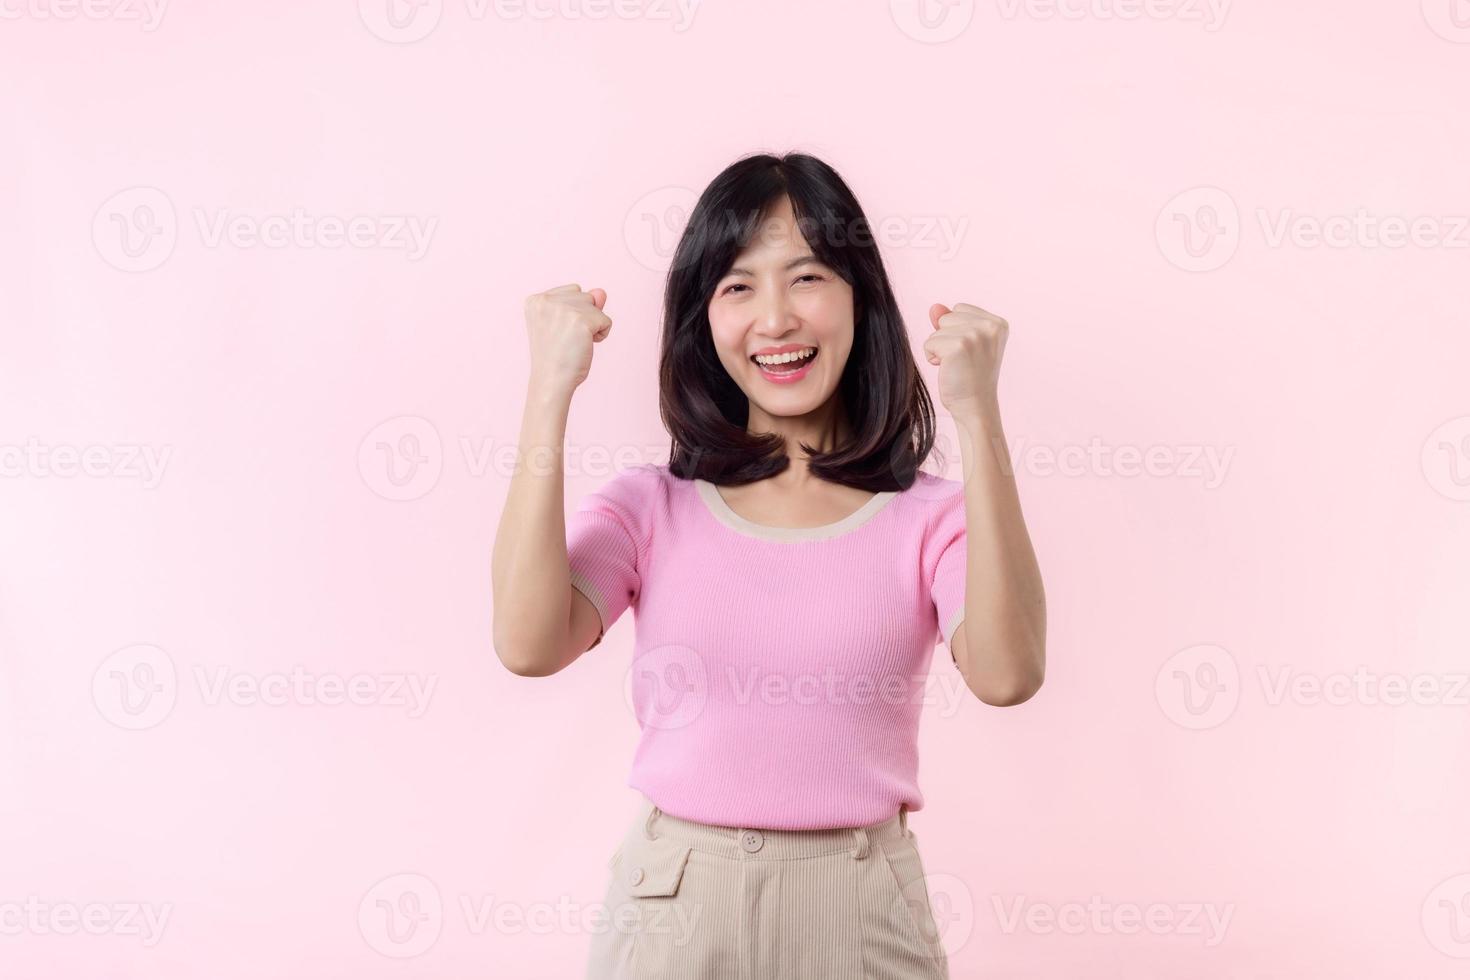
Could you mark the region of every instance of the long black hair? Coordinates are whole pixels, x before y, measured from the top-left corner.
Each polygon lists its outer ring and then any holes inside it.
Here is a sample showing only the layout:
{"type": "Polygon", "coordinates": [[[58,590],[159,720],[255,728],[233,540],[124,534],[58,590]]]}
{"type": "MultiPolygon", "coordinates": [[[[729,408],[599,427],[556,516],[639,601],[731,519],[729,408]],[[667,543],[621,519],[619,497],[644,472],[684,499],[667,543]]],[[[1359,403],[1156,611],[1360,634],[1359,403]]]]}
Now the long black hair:
{"type": "Polygon", "coordinates": [[[680,478],[702,478],[721,485],[739,485],[770,477],[791,465],[780,435],[747,433],[749,400],[722,365],[712,340],[707,308],[715,289],[781,196],[789,197],[797,225],[814,255],[852,287],[855,319],[853,345],[837,389],[852,437],[826,454],[802,443],[812,473],[832,482],[873,491],[908,489],[934,444],[935,428],[933,405],[914,358],[910,342],[869,223],[852,191],[832,167],[809,154],[747,155],[724,169],[704,190],[692,212],[675,251],[665,287],[659,373],[661,418],[672,438],[669,471],[680,478]]]}

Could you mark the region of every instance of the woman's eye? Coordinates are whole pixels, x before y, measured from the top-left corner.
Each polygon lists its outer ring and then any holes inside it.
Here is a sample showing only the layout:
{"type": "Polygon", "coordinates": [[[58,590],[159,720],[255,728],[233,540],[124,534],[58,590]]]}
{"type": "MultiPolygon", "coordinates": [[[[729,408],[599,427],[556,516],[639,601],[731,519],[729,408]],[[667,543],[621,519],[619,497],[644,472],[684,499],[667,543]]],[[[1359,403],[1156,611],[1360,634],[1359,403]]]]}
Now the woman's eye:
{"type": "MultiPolygon", "coordinates": [[[[735,283],[726,287],[722,291],[721,295],[728,295],[733,293],[737,290],[748,290],[749,288],[746,284],[740,283],[735,283]]],[[[800,283],[806,280],[819,282],[824,280],[820,274],[805,274],[797,278],[796,283],[800,283]]]]}

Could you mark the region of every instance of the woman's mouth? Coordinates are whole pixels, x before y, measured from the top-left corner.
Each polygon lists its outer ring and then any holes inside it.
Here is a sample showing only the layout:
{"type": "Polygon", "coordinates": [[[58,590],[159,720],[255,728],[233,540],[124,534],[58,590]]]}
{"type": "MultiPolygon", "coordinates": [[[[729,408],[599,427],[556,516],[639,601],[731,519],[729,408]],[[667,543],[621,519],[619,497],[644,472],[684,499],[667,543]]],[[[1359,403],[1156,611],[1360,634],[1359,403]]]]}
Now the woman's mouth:
{"type": "Polygon", "coordinates": [[[819,353],[819,349],[813,345],[800,350],[772,356],[752,355],[751,359],[766,380],[776,383],[791,383],[799,380],[807,374],[819,353]]]}

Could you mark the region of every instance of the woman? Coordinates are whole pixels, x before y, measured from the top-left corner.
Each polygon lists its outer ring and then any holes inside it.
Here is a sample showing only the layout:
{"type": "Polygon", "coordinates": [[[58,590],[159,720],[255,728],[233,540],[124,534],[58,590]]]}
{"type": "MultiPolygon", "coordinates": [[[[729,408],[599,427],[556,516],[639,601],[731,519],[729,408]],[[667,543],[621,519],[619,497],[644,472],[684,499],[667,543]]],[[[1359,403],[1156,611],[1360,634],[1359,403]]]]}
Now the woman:
{"type": "Polygon", "coordinates": [[[495,646],[506,667],[527,677],[555,673],[596,645],[627,607],[637,611],[632,691],[641,734],[629,782],[644,797],[611,862],[607,919],[592,941],[590,978],[909,980],[949,975],[908,814],[923,807],[916,781],[918,719],[934,644],[943,639],[970,691],[990,705],[1020,704],[1043,683],[1045,614],[1042,584],[1003,449],[996,383],[1008,325],[975,305],[934,305],[924,354],[939,368],[939,396],[961,432],[963,482],[920,471],[935,440],[933,408],[860,204],[836,172],[810,155],[750,156],[729,166],[702,193],[678,245],[666,285],[660,367],[660,412],[672,439],[670,461],[619,472],[565,520],[560,456],[572,392],[589,374],[594,346],[612,332],[603,290],[567,285],[530,297],[526,305],[532,369],[520,446],[554,465],[517,468],[493,552],[495,646]]]}

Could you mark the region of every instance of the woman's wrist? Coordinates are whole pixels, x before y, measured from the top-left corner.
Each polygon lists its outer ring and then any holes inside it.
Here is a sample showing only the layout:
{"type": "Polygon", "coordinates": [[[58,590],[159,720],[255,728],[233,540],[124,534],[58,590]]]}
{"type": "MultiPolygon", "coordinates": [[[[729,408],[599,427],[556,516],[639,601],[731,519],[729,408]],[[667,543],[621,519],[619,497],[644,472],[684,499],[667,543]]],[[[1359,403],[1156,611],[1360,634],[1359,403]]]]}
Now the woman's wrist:
{"type": "Polygon", "coordinates": [[[531,378],[528,382],[526,390],[526,406],[537,411],[568,411],[575,388],[531,378]]]}

